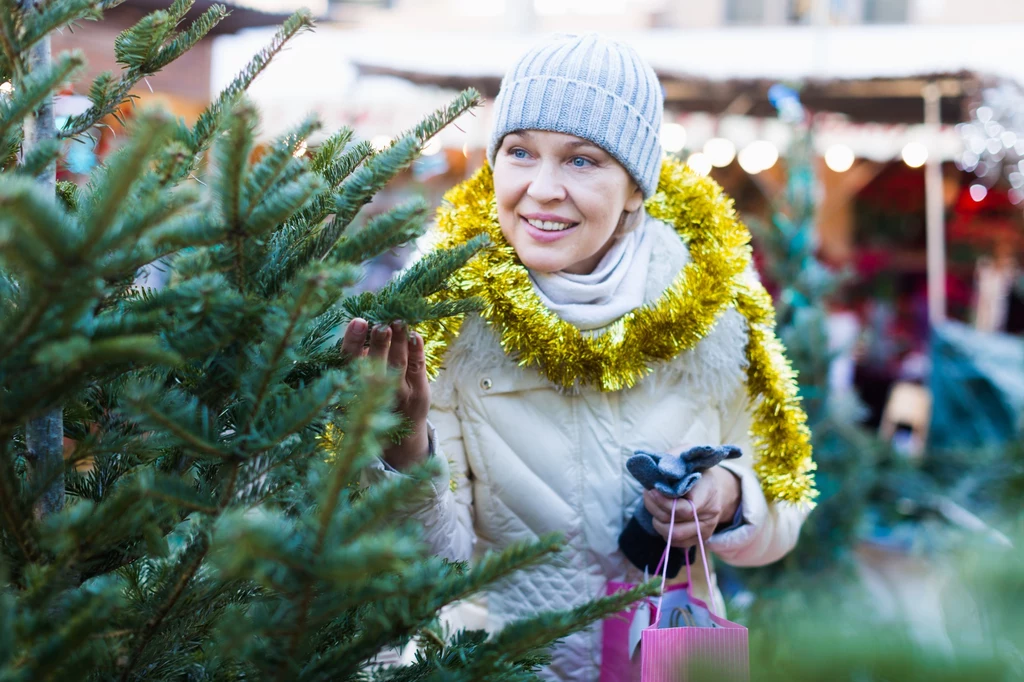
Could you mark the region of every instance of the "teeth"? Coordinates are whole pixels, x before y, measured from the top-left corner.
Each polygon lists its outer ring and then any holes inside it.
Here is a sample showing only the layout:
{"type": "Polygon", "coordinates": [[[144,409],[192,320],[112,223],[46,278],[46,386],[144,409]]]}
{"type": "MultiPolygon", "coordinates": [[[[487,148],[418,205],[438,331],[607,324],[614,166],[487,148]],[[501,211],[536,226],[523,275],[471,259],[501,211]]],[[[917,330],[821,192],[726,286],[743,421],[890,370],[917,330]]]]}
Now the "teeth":
{"type": "Polygon", "coordinates": [[[567,229],[573,226],[573,223],[566,223],[551,221],[545,221],[529,220],[526,221],[532,226],[543,231],[559,231],[567,229]]]}

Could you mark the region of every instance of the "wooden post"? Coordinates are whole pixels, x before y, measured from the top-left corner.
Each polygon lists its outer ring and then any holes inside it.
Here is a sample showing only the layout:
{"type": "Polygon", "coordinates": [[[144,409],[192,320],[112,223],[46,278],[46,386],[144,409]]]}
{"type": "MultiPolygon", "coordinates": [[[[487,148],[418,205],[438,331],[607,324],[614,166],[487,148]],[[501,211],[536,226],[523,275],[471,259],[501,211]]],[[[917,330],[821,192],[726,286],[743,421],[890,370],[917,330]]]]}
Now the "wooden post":
{"type": "Polygon", "coordinates": [[[925,171],[926,230],[927,246],[927,278],[929,322],[933,327],[946,319],[946,259],[945,252],[944,195],[942,168],[937,143],[941,122],[940,104],[941,100],[941,90],[937,83],[929,83],[924,86],[922,94],[924,101],[924,119],[931,141],[925,171]]]}
{"type": "MultiPolygon", "coordinates": [[[[30,479],[36,482],[48,482],[38,499],[34,508],[35,516],[41,517],[63,509],[65,501],[63,442],[63,420],[62,407],[56,406],[29,421],[25,429],[28,471],[30,479]]],[[[47,97],[29,120],[24,134],[23,151],[25,156],[41,143],[56,137],[52,95],[47,97]]],[[[51,65],[51,41],[48,35],[31,49],[28,60],[28,73],[51,65]]],[[[35,178],[48,194],[56,195],[56,164],[52,163],[35,178]]],[[[44,0],[21,0],[20,5],[23,12],[36,12],[38,6],[44,4],[44,0]]],[[[26,74],[19,74],[23,79],[26,74]]]]}

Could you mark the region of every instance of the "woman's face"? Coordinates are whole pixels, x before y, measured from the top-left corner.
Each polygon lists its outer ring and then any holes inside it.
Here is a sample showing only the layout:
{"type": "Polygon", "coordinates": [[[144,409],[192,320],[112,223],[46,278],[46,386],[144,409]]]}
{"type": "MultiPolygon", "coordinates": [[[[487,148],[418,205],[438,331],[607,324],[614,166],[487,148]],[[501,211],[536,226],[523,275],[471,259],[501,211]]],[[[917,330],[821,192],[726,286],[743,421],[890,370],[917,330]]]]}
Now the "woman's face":
{"type": "Polygon", "coordinates": [[[642,192],[621,164],[595,144],[575,136],[556,132],[530,130],[513,132],[505,136],[496,155],[493,172],[498,216],[502,233],[527,268],[546,273],[562,271],[577,274],[591,273],[610,247],[624,211],[637,211],[643,203],[642,192]]]}

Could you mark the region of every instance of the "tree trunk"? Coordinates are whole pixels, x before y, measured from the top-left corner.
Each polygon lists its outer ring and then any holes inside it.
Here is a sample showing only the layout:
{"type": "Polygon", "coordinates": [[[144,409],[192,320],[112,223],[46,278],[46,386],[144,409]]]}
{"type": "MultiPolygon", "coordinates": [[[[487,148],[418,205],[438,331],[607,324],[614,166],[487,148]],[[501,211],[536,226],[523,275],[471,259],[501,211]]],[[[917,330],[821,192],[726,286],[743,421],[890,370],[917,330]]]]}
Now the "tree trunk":
{"type": "MultiPolygon", "coordinates": [[[[35,504],[34,511],[38,518],[63,509],[65,499],[63,444],[63,416],[61,407],[57,406],[30,421],[26,428],[27,463],[30,480],[37,483],[48,482],[35,504]]],[[[52,96],[48,96],[30,119],[24,135],[23,154],[28,154],[40,143],[56,137],[52,96]]],[[[48,35],[31,50],[28,61],[29,73],[38,68],[46,68],[51,62],[51,41],[48,35]]],[[[56,194],[56,164],[52,163],[35,180],[50,194],[56,194]]],[[[44,0],[21,0],[22,12],[34,12],[44,0]]]]}

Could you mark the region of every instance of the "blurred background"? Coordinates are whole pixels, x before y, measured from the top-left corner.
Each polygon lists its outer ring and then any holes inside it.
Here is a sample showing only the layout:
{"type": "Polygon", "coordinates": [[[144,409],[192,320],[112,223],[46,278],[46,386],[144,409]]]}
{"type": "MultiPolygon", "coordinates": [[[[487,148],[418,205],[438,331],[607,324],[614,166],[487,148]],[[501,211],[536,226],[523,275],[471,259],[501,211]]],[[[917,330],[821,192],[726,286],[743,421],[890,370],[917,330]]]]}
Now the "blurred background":
{"type": "MultiPolygon", "coordinates": [[[[776,567],[723,574],[737,617],[752,626],[755,654],[779,666],[800,657],[798,645],[781,641],[779,623],[800,620],[812,640],[823,635],[813,625],[822,619],[848,643],[877,625],[900,628],[889,642],[928,662],[931,680],[983,669],[988,679],[1024,679],[1020,625],[1021,561],[1011,548],[1021,529],[1020,502],[1024,493],[1024,443],[1018,434],[1024,401],[1024,282],[1018,264],[1024,232],[1024,6],[1021,0],[313,0],[253,0],[228,4],[232,12],[211,38],[136,91],[140,104],[159,104],[191,122],[295,8],[308,5],[320,18],[319,30],[296,40],[249,89],[262,114],[261,137],[271,139],[314,112],[324,123],[323,136],[344,125],[379,148],[468,86],[493,99],[505,69],[539,34],[598,30],[631,43],[658,71],[666,96],[663,148],[723,185],[754,233],[758,264],[779,308],[780,332],[795,363],[815,436],[822,499],[796,552],[776,567]],[[966,650],[983,658],[962,669],[948,662],[966,650]]],[[[492,110],[485,104],[435,137],[419,160],[368,207],[370,215],[419,194],[438,204],[444,192],[482,165],[492,110]]],[[[113,37],[164,0],[126,0],[103,19],[54,38],[54,49],[83,48],[91,67],[82,84],[113,65],[113,37]]],[[[91,167],[118,146],[118,125],[114,121],[92,143],[70,145],[61,178],[84,182],[91,167]]],[[[374,261],[362,286],[379,287],[413,255],[413,246],[374,261]]],[[[87,93],[68,89],[57,103],[59,117],[88,107],[87,93]]],[[[156,285],[162,275],[156,267],[146,275],[156,285]]],[[[212,3],[198,0],[195,15],[212,3]]],[[[789,680],[804,673],[787,667],[789,680]]]]}

